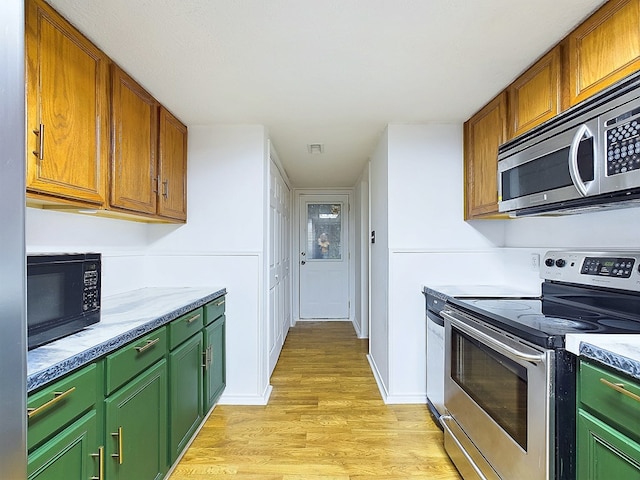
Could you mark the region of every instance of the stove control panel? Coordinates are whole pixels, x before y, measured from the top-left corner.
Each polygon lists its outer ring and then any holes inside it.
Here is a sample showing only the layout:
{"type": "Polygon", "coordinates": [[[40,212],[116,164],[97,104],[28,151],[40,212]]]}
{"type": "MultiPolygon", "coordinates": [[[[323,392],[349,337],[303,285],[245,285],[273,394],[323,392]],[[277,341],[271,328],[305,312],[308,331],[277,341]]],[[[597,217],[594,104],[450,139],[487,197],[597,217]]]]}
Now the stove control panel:
{"type": "Polygon", "coordinates": [[[558,281],[583,285],[599,286],[640,292],[640,252],[588,252],[566,251],[547,251],[541,266],[540,277],[546,280],[558,281]]]}
{"type": "Polygon", "coordinates": [[[629,278],[631,275],[635,260],[634,258],[616,257],[586,257],[582,265],[581,274],[590,275],[594,275],[614,277],[629,278]]]}

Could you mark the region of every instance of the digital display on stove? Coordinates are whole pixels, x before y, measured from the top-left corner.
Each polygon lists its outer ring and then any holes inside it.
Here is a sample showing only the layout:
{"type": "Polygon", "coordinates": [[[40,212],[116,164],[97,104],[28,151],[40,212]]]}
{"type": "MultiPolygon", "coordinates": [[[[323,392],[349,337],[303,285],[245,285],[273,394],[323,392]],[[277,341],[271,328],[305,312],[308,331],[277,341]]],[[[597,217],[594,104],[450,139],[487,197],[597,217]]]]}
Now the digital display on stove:
{"type": "Polygon", "coordinates": [[[635,261],[633,258],[591,257],[586,257],[582,266],[581,273],[587,275],[593,275],[624,278],[629,278],[631,275],[635,261]]]}

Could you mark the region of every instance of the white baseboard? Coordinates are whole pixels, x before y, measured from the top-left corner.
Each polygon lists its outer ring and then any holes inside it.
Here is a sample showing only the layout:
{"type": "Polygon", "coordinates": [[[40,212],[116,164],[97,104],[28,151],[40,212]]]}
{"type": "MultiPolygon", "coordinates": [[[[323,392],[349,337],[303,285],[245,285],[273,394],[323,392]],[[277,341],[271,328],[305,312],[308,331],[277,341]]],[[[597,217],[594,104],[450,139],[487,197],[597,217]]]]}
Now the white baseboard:
{"type": "Polygon", "coordinates": [[[382,398],[385,404],[389,402],[387,402],[388,393],[385,387],[374,360],[373,359],[370,354],[367,354],[367,359],[371,368],[373,374],[379,389],[382,398]]]}
{"type": "Polygon", "coordinates": [[[218,402],[219,405],[267,405],[273,388],[271,385],[268,385],[264,392],[262,396],[256,395],[230,395],[223,393],[218,402]]]}

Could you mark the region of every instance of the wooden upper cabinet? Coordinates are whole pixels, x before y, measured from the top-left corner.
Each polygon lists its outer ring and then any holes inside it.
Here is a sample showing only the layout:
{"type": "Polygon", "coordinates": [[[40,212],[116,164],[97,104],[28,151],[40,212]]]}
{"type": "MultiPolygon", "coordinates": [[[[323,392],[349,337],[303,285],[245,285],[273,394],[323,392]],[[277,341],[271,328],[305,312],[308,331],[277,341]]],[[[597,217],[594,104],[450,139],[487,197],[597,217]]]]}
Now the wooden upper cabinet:
{"type": "Polygon", "coordinates": [[[89,204],[96,207],[105,206],[108,165],[109,133],[109,114],[108,91],[109,59],[97,48],[44,2],[39,0],[29,0],[25,3],[26,37],[26,61],[27,165],[26,188],[30,197],[59,199],[80,205],[89,204]]]}
{"type": "Polygon", "coordinates": [[[178,220],[186,220],[186,196],[187,178],[186,174],[187,162],[187,127],[163,107],[160,107],[160,125],[158,174],[159,184],[158,211],[159,216],[172,218],[178,220]]]}
{"type": "Polygon", "coordinates": [[[552,118],[561,111],[561,46],[558,45],[539,60],[514,82],[508,88],[509,116],[509,138],[515,137],[552,118]]]}
{"type": "Polygon", "coordinates": [[[505,91],[490,102],[464,124],[465,216],[465,220],[498,215],[497,172],[497,163],[498,147],[506,140],[507,120],[507,98],[505,91]]]}
{"type": "Polygon", "coordinates": [[[110,203],[111,207],[137,213],[156,214],[157,185],[156,154],[158,139],[158,111],[159,105],[155,99],[117,65],[112,66],[112,150],[110,187],[110,203]]]}
{"type": "Polygon", "coordinates": [[[630,74],[640,69],[640,0],[611,0],[602,7],[569,35],[569,97],[570,105],[574,105],[630,74]]]}

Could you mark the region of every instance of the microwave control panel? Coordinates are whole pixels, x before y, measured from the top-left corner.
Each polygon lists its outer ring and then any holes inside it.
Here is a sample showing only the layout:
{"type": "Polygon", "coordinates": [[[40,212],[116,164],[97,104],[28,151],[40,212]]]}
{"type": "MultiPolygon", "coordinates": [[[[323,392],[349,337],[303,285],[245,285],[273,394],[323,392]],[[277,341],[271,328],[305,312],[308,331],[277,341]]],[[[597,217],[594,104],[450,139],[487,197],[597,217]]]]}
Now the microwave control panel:
{"type": "MultiPolygon", "coordinates": [[[[634,170],[640,170],[640,117],[619,125],[614,121],[607,122],[607,124],[614,123],[612,127],[607,129],[605,133],[605,137],[607,160],[607,176],[622,174],[634,170]]],[[[621,120],[619,116],[616,120],[621,120]]]]}
{"type": "Polygon", "coordinates": [[[82,307],[85,312],[97,309],[100,305],[100,278],[97,264],[92,263],[85,264],[83,295],[83,305],[82,307]]]}

